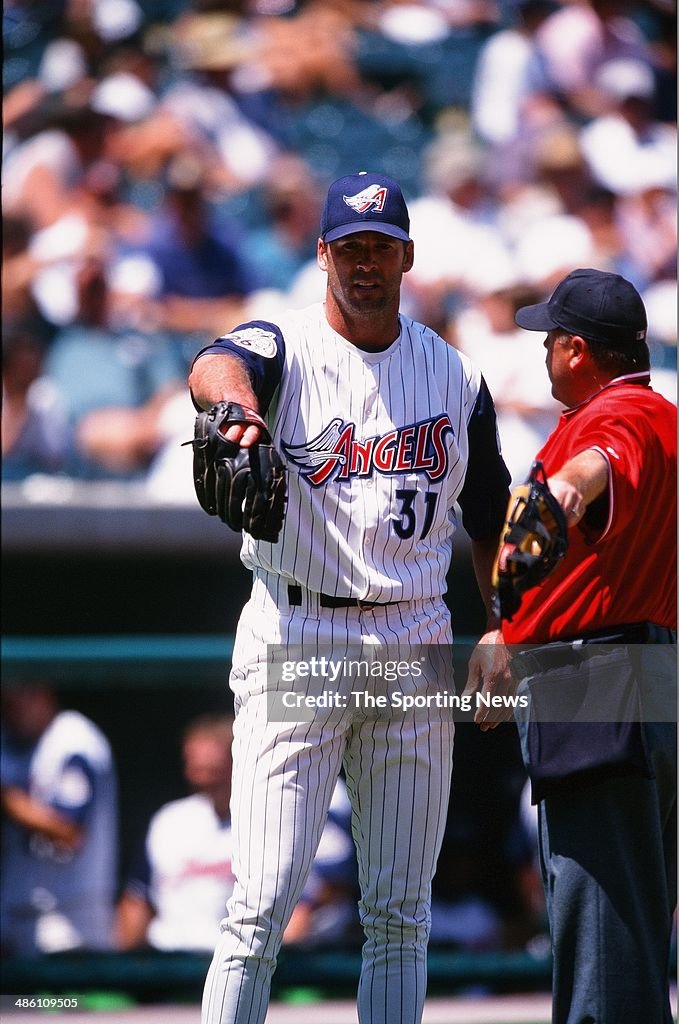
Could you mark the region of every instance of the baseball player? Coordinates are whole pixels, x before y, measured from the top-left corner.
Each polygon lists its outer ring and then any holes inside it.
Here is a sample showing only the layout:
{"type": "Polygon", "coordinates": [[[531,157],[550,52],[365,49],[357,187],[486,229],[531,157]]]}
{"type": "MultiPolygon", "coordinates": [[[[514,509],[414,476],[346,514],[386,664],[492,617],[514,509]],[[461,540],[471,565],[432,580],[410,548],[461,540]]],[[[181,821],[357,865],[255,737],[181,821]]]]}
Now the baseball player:
{"type": "MultiPolygon", "coordinates": [[[[332,183],[323,209],[317,259],[327,278],[326,301],[287,315],[276,324],[256,321],[238,326],[199,354],[188,379],[196,407],[210,411],[218,403],[237,403],[238,415],[221,428],[235,450],[253,449],[268,432],[287,472],[287,509],[282,531],[262,541],[245,532],[241,560],[253,571],[253,591],[238,623],[230,683],[235,696],[232,811],[235,885],[204,990],[203,1024],[256,1024],[265,1020],[271,980],[282,936],[311,866],[338,774],[343,769],[352,806],[352,826],[359,864],[360,918],[366,936],[358,995],[359,1017],[364,1024],[413,1024],[421,1019],[425,993],[430,887],[445,824],[452,764],[453,729],[451,709],[437,707],[372,714],[351,701],[367,689],[365,678],[343,676],[338,686],[341,710],[321,711],[308,722],[274,721],[267,708],[267,669],[271,648],[327,656],[341,665],[352,650],[418,647],[424,656],[398,684],[405,689],[421,676],[429,690],[450,687],[445,650],[453,639],[449,613],[443,599],[459,505],[472,542],[480,590],[489,599],[491,565],[507,501],[509,477],[498,448],[493,401],[477,368],[428,328],[399,314],[401,278],[414,264],[407,207],[396,181],[363,171],[332,183]]],[[[226,459],[217,475],[223,490],[226,459]]]]}
{"type": "Polygon", "coordinates": [[[230,814],[232,721],[230,716],[207,714],[194,719],[185,730],[182,743],[184,776],[192,791],[190,795],[168,802],[156,811],[150,820],[144,842],[116,909],[116,930],[119,949],[134,949],[147,943],[155,949],[207,951],[212,950],[225,903],[232,890],[230,814]]]}
{"type": "MultiPolygon", "coordinates": [[[[530,745],[531,723],[519,722],[523,748],[539,812],[540,852],[554,952],[553,1023],[562,1024],[589,1021],[599,1024],[669,1024],[671,1017],[667,980],[673,912],[676,905],[676,603],[676,407],[651,389],[645,306],[633,285],[617,274],[582,268],[565,277],[548,301],[518,309],[515,322],[525,329],[546,332],[547,368],[554,396],[567,407],[539,455],[550,489],[569,525],[567,550],[555,568],[539,585],[526,591],[503,623],[503,636],[512,649],[515,677],[544,692],[555,672],[561,687],[583,680],[584,658],[606,665],[606,674],[598,677],[598,687],[639,680],[641,728],[612,730],[609,721],[565,726],[549,719],[542,737],[559,737],[546,774],[544,750],[530,745]]],[[[491,691],[496,682],[489,677],[483,685],[491,691]]],[[[509,570],[504,583],[512,588],[509,570]]]]}
{"type": "Polygon", "coordinates": [[[0,897],[3,926],[3,951],[20,957],[85,949],[111,949],[114,901],[117,876],[117,778],[110,745],[96,724],[75,710],[61,710],[53,687],[38,680],[3,687],[3,726],[0,780],[4,821],[0,897]]]}

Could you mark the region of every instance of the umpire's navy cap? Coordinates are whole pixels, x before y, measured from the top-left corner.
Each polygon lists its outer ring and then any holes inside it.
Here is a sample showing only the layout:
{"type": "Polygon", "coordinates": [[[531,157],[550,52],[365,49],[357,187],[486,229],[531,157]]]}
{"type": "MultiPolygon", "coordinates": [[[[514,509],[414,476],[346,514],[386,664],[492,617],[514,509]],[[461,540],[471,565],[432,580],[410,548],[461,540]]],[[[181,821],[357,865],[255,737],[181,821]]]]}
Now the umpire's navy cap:
{"type": "Polygon", "coordinates": [[[400,187],[392,178],[363,171],[339,179],[330,185],[321,217],[320,234],[324,242],[331,242],[348,235],[364,231],[374,231],[408,242],[410,223],[407,207],[400,187]]]}
{"type": "Polygon", "coordinates": [[[646,339],[647,317],[642,299],[634,285],[619,275],[594,269],[577,269],[561,281],[547,302],[523,307],[515,313],[515,322],[525,329],[545,332],[560,328],[571,334],[577,334],[588,340],[601,343],[614,350],[624,350],[646,339]]]}

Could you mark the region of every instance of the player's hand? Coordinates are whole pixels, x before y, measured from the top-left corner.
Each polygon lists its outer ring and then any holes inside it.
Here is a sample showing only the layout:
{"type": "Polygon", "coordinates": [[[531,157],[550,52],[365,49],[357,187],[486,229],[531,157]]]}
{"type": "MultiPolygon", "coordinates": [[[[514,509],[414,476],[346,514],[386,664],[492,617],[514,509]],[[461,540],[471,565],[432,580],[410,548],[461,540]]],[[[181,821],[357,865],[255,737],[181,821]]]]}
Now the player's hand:
{"type": "MultiPolygon", "coordinates": [[[[485,698],[496,696],[502,697],[514,695],[517,684],[511,673],[509,653],[499,629],[494,629],[484,634],[473,651],[469,661],[467,682],[463,694],[472,696],[478,692],[482,693],[485,698]]],[[[474,719],[482,731],[493,729],[502,722],[513,719],[513,710],[501,701],[499,707],[485,707],[483,704],[477,708],[474,719]]]]}
{"type": "Polygon", "coordinates": [[[243,448],[248,448],[258,442],[261,436],[261,428],[255,424],[233,424],[224,432],[219,431],[226,440],[233,442],[243,448]]]}
{"type": "Polygon", "coordinates": [[[242,448],[250,448],[263,437],[263,431],[268,434],[266,423],[256,410],[256,401],[249,405],[239,402],[247,414],[249,422],[237,422],[229,424],[222,424],[218,429],[219,434],[227,440],[236,444],[242,448]]]}
{"type": "Polygon", "coordinates": [[[286,468],[273,443],[266,424],[258,412],[235,403],[222,401],[197,415],[194,426],[193,449],[193,481],[199,504],[210,515],[216,515],[233,530],[246,532],[256,539],[274,543],[278,541],[285,517],[287,492],[286,468]],[[252,437],[261,439],[254,443],[252,437]]]}

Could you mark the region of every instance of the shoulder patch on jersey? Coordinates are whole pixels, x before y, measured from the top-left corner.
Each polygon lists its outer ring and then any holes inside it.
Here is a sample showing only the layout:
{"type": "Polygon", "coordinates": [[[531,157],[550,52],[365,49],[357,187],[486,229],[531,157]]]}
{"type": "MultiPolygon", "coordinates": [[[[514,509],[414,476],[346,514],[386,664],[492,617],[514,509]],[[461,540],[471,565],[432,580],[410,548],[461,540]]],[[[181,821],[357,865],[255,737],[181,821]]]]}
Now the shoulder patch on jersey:
{"type": "Polygon", "coordinates": [[[251,327],[221,336],[218,341],[229,341],[233,344],[268,359],[274,358],[277,353],[276,339],[274,333],[255,327],[251,327]]]}
{"type": "Polygon", "coordinates": [[[91,784],[85,772],[80,767],[72,766],[66,769],[59,780],[57,795],[60,803],[63,807],[77,808],[85,804],[91,798],[91,784]]]}

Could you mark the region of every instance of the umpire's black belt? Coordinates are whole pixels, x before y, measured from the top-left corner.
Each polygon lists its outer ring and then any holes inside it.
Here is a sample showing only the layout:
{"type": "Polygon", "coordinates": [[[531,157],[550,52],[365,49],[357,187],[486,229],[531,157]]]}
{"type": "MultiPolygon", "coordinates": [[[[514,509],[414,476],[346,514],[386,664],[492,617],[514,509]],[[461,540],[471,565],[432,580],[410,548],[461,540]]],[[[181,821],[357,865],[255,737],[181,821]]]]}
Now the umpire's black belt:
{"type": "MultiPolygon", "coordinates": [[[[321,607],[325,608],[336,609],[356,607],[362,610],[370,610],[376,607],[384,607],[395,604],[400,602],[378,602],[359,599],[352,597],[346,597],[327,595],[320,592],[317,596],[321,607]]],[[[298,585],[288,585],[288,598],[290,606],[301,606],[302,602],[302,588],[298,585]]]]}
{"type": "Polygon", "coordinates": [[[575,664],[589,657],[590,653],[583,649],[594,644],[677,644],[677,632],[649,621],[620,626],[614,626],[584,634],[579,637],[564,638],[563,640],[520,651],[512,657],[511,668],[515,678],[522,678],[565,666],[575,664]]]}

